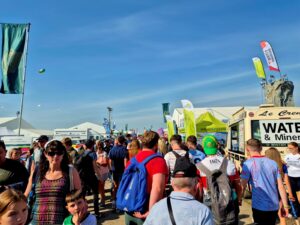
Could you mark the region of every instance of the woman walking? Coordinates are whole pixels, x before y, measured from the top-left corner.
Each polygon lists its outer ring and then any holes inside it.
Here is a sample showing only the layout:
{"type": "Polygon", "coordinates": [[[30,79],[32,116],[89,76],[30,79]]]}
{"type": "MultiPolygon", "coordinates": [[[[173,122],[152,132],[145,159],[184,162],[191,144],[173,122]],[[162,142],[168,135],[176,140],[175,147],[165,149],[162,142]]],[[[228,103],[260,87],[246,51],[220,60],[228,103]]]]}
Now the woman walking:
{"type": "Polygon", "coordinates": [[[32,216],[31,225],[61,225],[68,213],[65,207],[65,199],[67,192],[69,192],[72,185],[76,190],[81,189],[81,184],[78,172],[75,168],[69,169],[69,162],[68,155],[65,148],[61,142],[56,140],[52,140],[45,145],[45,150],[41,156],[39,168],[32,171],[29,180],[25,195],[28,196],[32,188],[35,193],[36,199],[32,211],[32,216]],[[72,179],[73,184],[70,183],[72,179]]]}
{"type": "Polygon", "coordinates": [[[109,176],[108,157],[107,153],[104,150],[104,146],[103,144],[99,139],[96,143],[96,147],[97,161],[96,161],[98,173],[97,171],[98,185],[98,187],[101,198],[101,206],[104,207],[105,205],[105,188],[104,190],[105,182],[109,176]]]}

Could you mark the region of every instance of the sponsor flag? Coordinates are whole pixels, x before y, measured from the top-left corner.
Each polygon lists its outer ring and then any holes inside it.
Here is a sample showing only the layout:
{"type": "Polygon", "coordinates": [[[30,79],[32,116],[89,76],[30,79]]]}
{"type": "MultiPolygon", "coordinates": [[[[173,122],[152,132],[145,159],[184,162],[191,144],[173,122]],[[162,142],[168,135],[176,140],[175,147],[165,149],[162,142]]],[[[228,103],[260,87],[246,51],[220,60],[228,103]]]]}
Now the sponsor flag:
{"type": "Polygon", "coordinates": [[[105,130],[107,135],[109,135],[111,131],[110,132],[109,122],[107,118],[104,118],[103,126],[105,130]]]}
{"type": "Polygon", "coordinates": [[[25,75],[25,69],[27,45],[28,36],[29,28],[29,24],[2,24],[2,61],[1,59],[2,67],[2,82],[0,92],[4,94],[23,94],[23,86],[24,84],[23,79],[25,75]]]}
{"type": "Polygon", "coordinates": [[[166,118],[165,117],[166,115],[170,115],[169,108],[169,103],[162,103],[163,113],[164,122],[166,122],[166,118]]]}
{"type": "Polygon", "coordinates": [[[172,136],[175,134],[175,129],[172,117],[170,115],[166,115],[165,117],[167,122],[168,138],[169,142],[171,137],[172,136]]]}
{"type": "Polygon", "coordinates": [[[263,65],[259,57],[256,57],[252,58],[256,73],[258,78],[265,79],[266,79],[266,75],[264,70],[263,65]]]}
{"type": "Polygon", "coordinates": [[[266,41],[261,41],[260,44],[262,49],[268,65],[270,70],[277,71],[279,72],[280,70],[278,65],[272,48],[270,44],[266,41]]]}
{"type": "Polygon", "coordinates": [[[193,108],[194,110],[193,104],[188,100],[181,100],[181,102],[183,106],[184,120],[184,124],[186,139],[191,135],[197,136],[196,127],[194,111],[193,108]]]}

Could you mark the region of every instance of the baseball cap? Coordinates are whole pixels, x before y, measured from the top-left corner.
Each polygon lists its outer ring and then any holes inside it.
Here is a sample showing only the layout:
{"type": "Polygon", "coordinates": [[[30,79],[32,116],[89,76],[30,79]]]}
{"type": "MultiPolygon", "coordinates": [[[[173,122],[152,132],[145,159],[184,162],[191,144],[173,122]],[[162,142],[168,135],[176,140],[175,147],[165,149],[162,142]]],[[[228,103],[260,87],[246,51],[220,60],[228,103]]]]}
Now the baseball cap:
{"type": "Polygon", "coordinates": [[[171,175],[175,178],[184,177],[196,177],[197,175],[197,170],[196,166],[192,163],[190,161],[188,157],[184,156],[176,159],[175,166],[174,165],[173,175],[171,175]]]}
{"type": "Polygon", "coordinates": [[[202,141],[202,146],[206,155],[213,155],[217,153],[217,149],[218,143],[216,138],[214,138],[216,137],[212,135],[208,135],[204,137],[202,141]]]}
{"type": "Polygon", "coordinates": [[[45,135],[41,135],[38,139],[37,137],[37,141],[39,141],[48,142],[49,138],[45,135]]]}

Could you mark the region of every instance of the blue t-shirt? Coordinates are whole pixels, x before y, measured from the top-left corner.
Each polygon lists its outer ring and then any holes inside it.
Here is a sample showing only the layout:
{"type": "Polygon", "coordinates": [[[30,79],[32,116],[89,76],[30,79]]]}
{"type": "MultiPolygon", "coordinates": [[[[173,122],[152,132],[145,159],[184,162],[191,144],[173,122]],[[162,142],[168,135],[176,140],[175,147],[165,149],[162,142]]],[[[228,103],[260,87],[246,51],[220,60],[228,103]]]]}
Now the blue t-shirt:
{"type": "Polygon", "coordinates": [[[116,173],[122,174],[123,173],[125,168],[124,163],[124,158],[125,158],[127,154],[127,150],[125,146],[121,145],[116,145],[110,150],[109,154],[109,158],[113,161],[113,166],[112,170],[116,173]]]}
{"type": "Polygon", "coordinates": [[[277,179],[282,177],[281,176],[276,162],[268,158],[264,157],[254,157],[244,162],[242,170],[241,178],[249,181],[252,187],[252,208],[263,211],[274,211],[278,210],[279,206],[278,192],[277,183],[277,179]]]}
{"type": "Polygon", "coordinates": [[[191,156],[192,163],[196,164],[204,159],[206,156],[204,153],[198,150],[189,150],[189,152],[191,156]]]}

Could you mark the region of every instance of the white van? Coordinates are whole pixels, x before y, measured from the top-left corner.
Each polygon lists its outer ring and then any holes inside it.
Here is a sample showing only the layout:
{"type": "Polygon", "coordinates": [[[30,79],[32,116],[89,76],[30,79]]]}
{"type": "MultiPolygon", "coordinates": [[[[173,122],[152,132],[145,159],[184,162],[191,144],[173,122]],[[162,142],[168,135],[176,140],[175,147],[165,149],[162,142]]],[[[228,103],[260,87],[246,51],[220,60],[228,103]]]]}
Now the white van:
{"type": "Polygon", "coordinates": [[[230,159],[234,160],[238,166],[248,157],[245,147],[246,141],[251,138],[255,138],[261,140],[263,147],[263,152],[270,147],[275,147],[281,152],[282,156],[286,154],[287,144],[292,141],[296,142],[300,142],[300,107],[275,107],[269,104],[258,107],[242,108],[232,115],[232,117],[228,123],[228,133],[226,146],[226,150],[230,159]]]}

